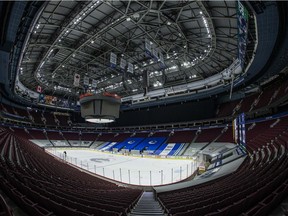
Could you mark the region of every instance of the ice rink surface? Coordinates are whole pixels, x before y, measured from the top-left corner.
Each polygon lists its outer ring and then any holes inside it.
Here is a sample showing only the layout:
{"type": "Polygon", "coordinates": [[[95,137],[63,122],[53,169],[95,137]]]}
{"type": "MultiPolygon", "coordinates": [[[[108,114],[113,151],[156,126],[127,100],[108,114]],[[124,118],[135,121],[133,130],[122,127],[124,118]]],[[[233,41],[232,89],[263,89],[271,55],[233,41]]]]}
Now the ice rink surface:
{"type": "Polygon", "coordinates": [[[194,172],[197,167],[197,163],[189,159],[167,159],[134,157],[100,152],[92,150],[62,149],[57,149],[47,149],[45,150],[60,158],[79,167],[102,176],[122,182],[137,185],[161,185],[179,181],[189,177],[194,172]],[[65,160],[64,151],[66,151],[66,158],[65,160]]]}

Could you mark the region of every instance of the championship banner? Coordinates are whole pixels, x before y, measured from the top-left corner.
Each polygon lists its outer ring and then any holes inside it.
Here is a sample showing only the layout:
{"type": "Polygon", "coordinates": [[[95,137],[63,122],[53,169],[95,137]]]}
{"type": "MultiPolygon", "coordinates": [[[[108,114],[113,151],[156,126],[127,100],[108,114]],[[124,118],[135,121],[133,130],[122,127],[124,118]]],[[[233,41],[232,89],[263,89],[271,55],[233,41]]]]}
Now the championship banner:
{"type": "Polygon", "coordinates": [[[121,58],[120,63],[120,67],[122,72],[124,72],[126,68],[126,65],[127,63],[125,59],[121,58]]]}
{"type": "Polygon", "coordinates": [[[145,39],[145,50],[148,55],[151,56],[151,44],[149,40],[147,39],[145,39]]]}
{"type": "Polygon", "coordinates": [[[80,79],[80,75],[78,74],[74,74],[74,81],[73,85],[77,87],[79,87],[80,79]]]}
{"type": "Polygon", "coordinates": [[[86,86],[89,86],[89,77],[87,76],[84,77],[84,82],[82,83],[86,86]]]}
{"type": "Polygon", "coordinates": [[[158,56],[158,49],[156,48],[152,48],[152,55],[155,60],[158,61],[159,57],[158,56]]]}
{"type": "Polygon", "coordinates": [[[92,88],[96,88],[97,86],[97,82],[94,78],[92,81],[92,88]]]}
{"type": "Polygon", "coordinates": [[[166,67],[165,66],[164,60],[164,56],[163,56],[162,52],[159,52],[159,57],[162,68],[166,67]]]}
{"type": "Polygon", "coordinates": [[[133,65],[132,63],[128,62],[128,65],[127,72],[132,73],[134,72],[133,65]]]}
{"type": "Polygon", "coordinates": [[[114,68],[116,67],[117,61],[117,55],[115,53],[111,52],[110,57],[110,66],[114,68]]]}

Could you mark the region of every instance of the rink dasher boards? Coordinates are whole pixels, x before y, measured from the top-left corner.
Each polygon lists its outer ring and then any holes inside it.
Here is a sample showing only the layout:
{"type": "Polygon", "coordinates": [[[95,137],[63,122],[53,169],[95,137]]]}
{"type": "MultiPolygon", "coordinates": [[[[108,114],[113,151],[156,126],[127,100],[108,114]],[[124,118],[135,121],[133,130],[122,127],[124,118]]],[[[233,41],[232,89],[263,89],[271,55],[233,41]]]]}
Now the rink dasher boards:
{"type": "Polygon", "coordinates": [[[96,153],[112,155],[118,157],[116,156],[127,157],[144,158],[154,159],[171,160],[182,160],[195,161],[190,157],[172,156],[168,156],[152,155],[143,155],[128,154],[130,155],[118,153],[113,153],[106,151],[100,151],[92,149],[82,148],[75,148],[71,147],[67,148],[63,147],[64,148],[60,147],[61,148],[56,147],[58,148],[48,148],[45,150],[51,152],[51,150],[56,150],[54,149],[65,151],[67,152],[67,150],[83,150],[92,152],[96,153]]]}

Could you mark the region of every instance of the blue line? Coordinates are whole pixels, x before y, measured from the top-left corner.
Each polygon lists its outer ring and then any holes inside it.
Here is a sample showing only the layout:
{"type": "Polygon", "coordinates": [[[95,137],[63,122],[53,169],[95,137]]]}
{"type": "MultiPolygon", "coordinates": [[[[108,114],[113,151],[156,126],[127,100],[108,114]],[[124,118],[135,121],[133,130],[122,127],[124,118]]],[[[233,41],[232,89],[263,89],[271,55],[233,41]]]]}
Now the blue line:
{"type": "Polygon", "coordinates": [[[240,155],[237,149],[236,150],[237,154],[240,155]]]}
{"type": "Polygon", "coordinates": [[[246,154],[242,149],[240,146],[239,148],[243,155],[244,154],[245,155],[246,154]]]}

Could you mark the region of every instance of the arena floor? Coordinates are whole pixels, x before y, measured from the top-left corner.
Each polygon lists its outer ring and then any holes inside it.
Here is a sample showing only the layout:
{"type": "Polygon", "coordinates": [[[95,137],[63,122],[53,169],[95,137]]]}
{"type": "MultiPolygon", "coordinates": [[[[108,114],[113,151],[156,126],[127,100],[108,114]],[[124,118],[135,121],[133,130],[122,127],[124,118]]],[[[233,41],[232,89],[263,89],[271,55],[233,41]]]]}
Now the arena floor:
{"type": "Polygon", "coordinates": [[[84,169],[102,176],[122,182],[137,185],[161,185],[179,181],[188,177],[193,173],[197,166],[196,162],[191,160],[177,159],[163,159],[134,157],[100,152],[92,150],[58,149],[45,149],[54,155],[63,159],[65,159],[64,155],[64,151],[66,151],[66,161],[84,169]]]}

